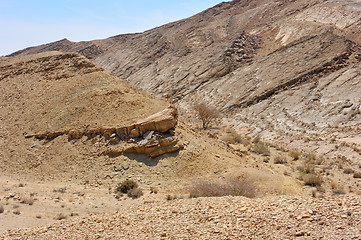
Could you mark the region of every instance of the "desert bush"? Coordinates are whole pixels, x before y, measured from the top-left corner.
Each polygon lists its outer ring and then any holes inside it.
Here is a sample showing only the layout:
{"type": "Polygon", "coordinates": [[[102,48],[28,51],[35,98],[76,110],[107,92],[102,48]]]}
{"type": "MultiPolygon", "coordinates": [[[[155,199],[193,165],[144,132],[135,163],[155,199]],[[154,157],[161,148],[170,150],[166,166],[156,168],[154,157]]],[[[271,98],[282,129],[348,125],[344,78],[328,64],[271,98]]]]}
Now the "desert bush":
{"type": "Polygon", "coordinates": [[[292,160],[298,160],[300,157],[301,153],[299,151],[295,150],[294,150],[290,152],[290,156],[294,159],[292,160]]]}
{"type": "Polygon", "coordinates": [[[274,164],[286,164],[287,163],[287,159],[284,157],[280,155],[277,155],[274,159],[274,164]]]}
{"type": "Polygon", "coordinates": [[[321,186],[317,186],[316,188],[318,192],[323,193],[327,192],[326,191],[325,188],[324,188],[321,186]]]}
{"type": "Polygon", "coordinates": [[[268,145],[266,143],[259,141],[255,143],[252,149],[253,151],[257,153],[265,156],[269,156],[270,155],[270,151],[268,145]]]}
{"type": "Polygon", "coordinates": [[[66,192],[66,187],[62,187],[64,188],[54,189],[53,192],[64,193],[66,192]]]}
{"type": "Polygon", "coordinates": [[[139,188],[138,187],[130,189],[127,193],[128,197],[133,198],[131,199],[135,199],[141,197],[143,195],[143,191],[139,188]]]}
{"type": "Polygon", "coordinates": [[[54,218],[56,220],[62,220],[67,218],[68,217],[64,214],[62,213],[57,214],[54,218]]]}
{"type": "Polygon", "coordinates": [[[34,203],[34,199],[30,197],[25,197],[21,199],[20,203],[31,205],[35,204],[34,203]]]}
{"type": "Polygon", "coordinates": [[[354,178],[361,178],[361,172],[355,172],[353,175],[354,178]]]}
{"type": "Polygon", "coordinates": [[[117,192],[126,193],[132,189],[138,188],[138,184],[135,181],[131,180],[126,180],[124,181],[118,185],[115,191],[117,192]]]}
{"type": "Polygon", "coordinates": [[[155,187],[150,187],[150,193],[158,194],[156,193],[158,193],[158,189],[155,187]]]}
{"type": "Polygon", "coordinates": [[[331,182],[330,185],[332,190],[334,194],[345,194],[345,192],[344,187],[339,184],[335,183],[336,182],[331,182]]]}
{"type": "Polygon", "coordinates": [[[239,134],[232,128],[230,128],[226,130],[226,134],[221,137],[221,140],[227,143],[235,144],[236,143],[240,143],[244,145],[244,146],[248,146],[250,143],[250,142],[247,138],[243,137],[239,134]]]}
{"type": "Polygon", "coordinates": [[[256,189],[255,185],[249,182],[243,180],[237,179],[230,179],[223,182],[211,182],[203,180],[196,181],[193,185],[190,190],[190,198],[205,197],[210,197],[231,196],[243,196],[251,198],[256,196],[256,189]]]}
{"type": "Polygon", "coordinates": [[[194,109],[202,122],[202,127],[203,129],[207,129],[212,122],[213,122],[220,117],[220,113],[219,112],[216,108],[205,103],[198,103],[194,105],[194,109]]]}
{"type": "Polygon", "coordinates": [[[343,171],[343,173],[347,174],[351,174],[355,172],[354,171],[352,168],[345,168],[343,171]]]}
{"type": "Polygon", "coordinates": [[[169,194],[166,196],[166,198],[169,202],[170,201],[174,199],[173,195],[169,194]]]}
{"type": "Polygon", "coordinates": [[[315,173],[315,170],[313,166],[309,164],[306,163],[301,166],[298,166],[297,169],[301,172],[305,174],[315,173]]]}
{"type": "Polygon", "coordinates": [[[15,209],[13,212],[13,214],[18,215],[22,214],[21,213],[19,209],[15,209]]]}
{"type": "Polygon", "coordinates": [[[181,195],[175,194],[168,194],[166,197],[166,198],[169,202],[171,200],[181,199],[185,198],[181,195]]]}
{"type": "Polygon", "coordinates": [[[0,204],[0,214],[4,212],[4,208],[2,204],[0,204]]]}
{"type": "Polygon", "coordinates": [[[302,178],[305,184],[305,185],[314,186],[319,186],[321,185],[323,181],[321,176],[318,175],[313,173],[308,173],[310,174],[305,174],[302,178]]]}
{"type": "Polygon", "coordinates": [[[319,165],[322,164],[322,163],[324,159],[322,157],[315,155],[317,154],[311,153],[306,154],[304,155],[305,161],[311,164],[319,165]]]}

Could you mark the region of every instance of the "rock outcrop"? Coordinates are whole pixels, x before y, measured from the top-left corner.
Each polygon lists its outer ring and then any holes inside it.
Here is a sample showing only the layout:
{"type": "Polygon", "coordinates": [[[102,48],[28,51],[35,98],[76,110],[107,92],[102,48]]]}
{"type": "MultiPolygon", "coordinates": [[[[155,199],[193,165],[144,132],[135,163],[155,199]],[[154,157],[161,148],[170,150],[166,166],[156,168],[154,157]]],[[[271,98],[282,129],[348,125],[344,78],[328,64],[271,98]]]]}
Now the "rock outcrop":
{"type": "Polygon", "coordinates": [[[169,107],[142,120],[139,120],[135,123],[128,126],[119,127],[103,128],[88,129],[80,130],[73,130],[75,129],[60,131],[52,132],[48,132],[36,134],[25,135],[25,138],[29,138],[46,139],[50,140],[55,138],[61,135],[67,135],[69,139],[79,139],[85,136],[91,138],[96,136],[101,135],[108,139],[117,137],[123,140],[128,140],[132,138],[142,137],[141,136],[148,131],[156,131],[164,133],[175,127],[177,120],[177,109],[173,106],[169,106],[169,107]]]}

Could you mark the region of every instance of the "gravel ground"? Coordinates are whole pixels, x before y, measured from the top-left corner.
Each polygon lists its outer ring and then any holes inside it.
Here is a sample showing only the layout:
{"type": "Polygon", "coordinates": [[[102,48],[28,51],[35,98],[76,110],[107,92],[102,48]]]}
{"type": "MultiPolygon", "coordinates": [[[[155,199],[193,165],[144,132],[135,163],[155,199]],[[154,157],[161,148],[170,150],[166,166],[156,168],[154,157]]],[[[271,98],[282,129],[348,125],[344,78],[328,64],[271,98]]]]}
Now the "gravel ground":
{"type": "Polygon", "coordinates": [[[242,197],[205,198],[150,202],[140,202],[135,204],[126,211],[109,214],[100,214],[64,221],[51,225],[37,228],[12,231],[7,232],[0,236],[1,239],[361,239],[361,197],[307,198],[281,196],[255,199],[249,199],[242,197]]]}

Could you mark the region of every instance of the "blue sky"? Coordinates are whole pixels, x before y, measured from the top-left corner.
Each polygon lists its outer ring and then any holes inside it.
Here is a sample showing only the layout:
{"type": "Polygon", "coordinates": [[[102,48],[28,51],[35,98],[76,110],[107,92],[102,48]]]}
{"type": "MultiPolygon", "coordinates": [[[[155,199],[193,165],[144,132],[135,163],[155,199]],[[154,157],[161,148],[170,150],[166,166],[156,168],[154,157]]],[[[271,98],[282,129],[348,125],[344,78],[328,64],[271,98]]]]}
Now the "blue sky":
{"type": "Polygon", "coordinates": [[[123,33],[140,32],[174,21],[188,17],[215,5],[223,1],[221,0],[119,0],[101,0],[97,1],[93,0],[0,0],[0,55],[5,55],[24,48],[38,45],[66,38],[72,41],[78,41],[100,39],[123,33]]]}

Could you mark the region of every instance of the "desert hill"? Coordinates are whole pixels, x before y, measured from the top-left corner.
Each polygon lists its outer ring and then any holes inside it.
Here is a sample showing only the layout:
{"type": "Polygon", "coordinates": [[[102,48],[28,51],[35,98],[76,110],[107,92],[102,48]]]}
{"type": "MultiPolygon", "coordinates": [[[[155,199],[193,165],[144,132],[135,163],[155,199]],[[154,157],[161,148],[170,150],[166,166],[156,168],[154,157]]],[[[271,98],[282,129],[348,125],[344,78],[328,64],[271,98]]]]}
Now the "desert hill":
{"type": "Polygon", "coordinates": [[[49,224],[68,217],[74,220],[36,229],[5,232],[0,238],[26,237],[31,238],[42,236],[48,239],[94,233],[94,238],[133,237],[185,238],[193,236],[208,238],[256,236],[260,239],[272,236],[280,238],[353,237],[359,234],[360,177],[361,91],[361,6],[358,0],[337,1],[333,0],[291,1],[235,0],[217,5],[194,16],[141,33],[114,36],[107,39],[76,43],[66,39],[40,46],[27,48],[0,59],[0,181],[1,185],[0,206],[0,231],[49,224]],[[236,197],[187,199],[193,187],[214,190],[202,181],[233,186],[234,182],[243,184],[255,199],[236,197]],[[205,102],[218,108],[223,117],[208,130],[201,130],[193,108],[195,102],[205,102]],[[134,200],[113,192],[118,183],[128,179],[136,180],[145,195],[134,200]],[[181,230],[167,231],[168,227],[175,229],[176,223],[181,223],[181,230]],[[197,222],[208,226],[197,228],[197,222]]]}
{"type": "MultiPolygon", "coordinates": [[[[225,2],[191,17],[141,33],[115,36],[107,39],[76,43],[65,40],[23,50],[10,55],[15,56],[51,50],[76,51],[91,59],[98,65],[127,81],[132,85],[144,90],[153,95],[165,97],[176,103],[181,118],[187,121],[192,118],[192,103],[199,101],[204,101],[215,106],[223,112],[225,117],[224,121],[233,125],[237,132],[240,127],[249,126],[257,130],[249,132],[253,136],[260,135],[266,137],[271,136],[275,137],[293,134],[296,139],[299,134],[317,134],[316,138],[332,134],[337,138],[342,138],[335,127],[349,127],[359,134],[358,126],[361,120],[360,109],[360,84],[359,63],[361,59],[361,16],[361,8],[359,2],[354,0],[340,1],[285,1],[265,1],[261,0],[245,1],[234,0],[229,2],[225,2]],[[270,109],[263,113],[264,109],[272,102],[278,111],[270,109]],[[262,119],[267,115],[272,127],[262,119]],[[249,117],[250,112],[256,113],[249,117]],[[339,84],[332,83],[341,80],[339,84]],[[278,121],[279,114],[283,115],[278,121]]],[[[319,154],[328,153],[327,157],[334,158],[341,156],[354,163],[358,162],[360,154],[349,148],[341,151],[330,152],[321,150],[319,154]],[[353,152],[349,157],[343,153],[349,151],[353,152]]],[[[360,144],[357,139],[351,139],[352,144],[360,144]]],[[[331,148],[317,146],[318,149],[331,148]]]]}
{"type": "Polygon", "coordinates": [[[78,53],[45,52],[39,54],[8,58],[0,62],[1,106],[1,139],[0,146],[1,154],[0,169],[2,173],[0,180],[2,185],[1,204],[5,204],[6,213],[0,215],[0,229],[5,230],[15,227],[34,226],[55,221],[60,213],[70,217],[76,214],[84,215],[94,212],[107,212],[125,208],[132,202],[121,205],[114,194],[114,189],[119,183],[128,179],[136,180],[146,193],[145,200],[149,198],[148,188],[156,188],[159,193],[155,198],[165,200],[167,195],[188,196],[190,187],[199,180],[224,181],[230,178],[248,182],[253,195],[271,195],[278,193],[295,195],[309,194],[310,189],[306,187],[298,180],[290,176],[285,176],[280,169],[261,164],[265,157],[255,153],[248,153],[246,147],[238,151],[216,138],[206,133],[202,134],[178,120],[177,109],[165,99],[153,97],[144,92],[135,89],[126,82],[100,68],[78,53]],[[66,204],[71,204],[66,211],[62,209],[66,204]],[[15,209],[20,209],[19,218],[15,209]],[[24,204],[19,208],[18,203],[24,204]]]}

